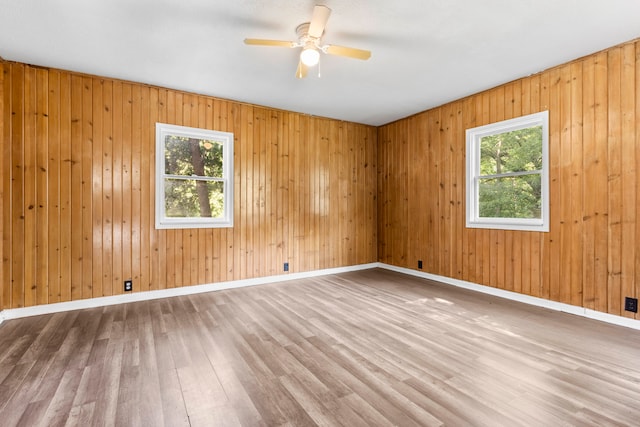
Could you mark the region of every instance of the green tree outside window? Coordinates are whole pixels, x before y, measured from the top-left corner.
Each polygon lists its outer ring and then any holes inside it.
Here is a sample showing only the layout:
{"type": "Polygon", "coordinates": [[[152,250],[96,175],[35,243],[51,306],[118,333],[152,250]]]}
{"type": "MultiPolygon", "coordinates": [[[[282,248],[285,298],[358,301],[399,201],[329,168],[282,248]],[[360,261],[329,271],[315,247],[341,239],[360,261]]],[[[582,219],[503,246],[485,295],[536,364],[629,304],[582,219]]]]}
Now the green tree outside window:
{"type": "Polygon", "coordinates": [[[219,218],[224,215],[224,186],[222,181],[223,167],[223,145],[216,141],[169,135],[165,139],[165,213],[167,217],[210,217],[219,218]]]}
{"type": "Polygon", "coordinates": [[[480,144],[479,208],[479,216],[487,218],[541,218],[542,186],[541,178],[542,172],[542,126],[533,127],[482,137],[480,144]]]}

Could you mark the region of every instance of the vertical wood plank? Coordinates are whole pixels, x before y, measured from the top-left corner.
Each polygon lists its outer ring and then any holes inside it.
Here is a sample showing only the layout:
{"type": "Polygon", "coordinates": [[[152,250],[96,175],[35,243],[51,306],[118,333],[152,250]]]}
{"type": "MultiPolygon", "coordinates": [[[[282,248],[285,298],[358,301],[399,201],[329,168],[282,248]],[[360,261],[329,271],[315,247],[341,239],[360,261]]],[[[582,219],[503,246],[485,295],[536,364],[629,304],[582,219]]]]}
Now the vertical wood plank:
{"type": "Polygon", "coordinates": [[[584,268],[583,257],[583,240],[584,232],[583,228],[584,196],[583,177],[584,173],[583,164],[584,155],[583,150],[583,100],[582,93],[583,77],[582,73],[583,61],[571,63],[571,87],[570,91],[571,103],[571,154],[570,191],[571,196],[570,216],[571,238],[570,278],[570,303],[577,306],[582,306],[584,297],[583,292],[582,272],[584,268]]]}
{"type": "Polygon", "coordinates": [[[24,91],[24,106],[25,116],[23,126],[23,151],[22,166],[24,202],[23,214],[24,232],[23,236],[24,242],[24,265],[23,269],[24,279],[24,286],[23,297],[25,306],[31,306],[36,304],[37,292],[38,287],[36,281],[37,249],[37,224],[36,209],[37,203],[36,184],[37,174],[36,143],[37,139],[36,130],[36,95],[37,89],[36,70],[26,66],[24,77],[25,84],[24,91]]]}
{"type": "Polygon", "coordinates": [[[48,156],[46,168],[48,172],[47,194],[48,204],[48,218],[47,222],[49,239],[47,248],[48,252],[48,288],[47,303],[60,302],[61,257],[61,225],[60,221],[61,215],[61,201],[60,197],[61,185],[61,174],[62,160],[60,156],[61,152],[60,123],[60,72],[49,69],[48,76],[48,138],[48,156]]]}
{"type": "Polygon", "coordinates": [[[131,134],[130,145],[131,149],[130,172],[130,183],[131,187],[130,200],[131,211],[130,222],[131,229],[130,233],[131,239],[131,247],[130,251],[131,263],[131,271],[130,276],[133,281],[133,287],[137,290],[148,290],[148,285],[144,285],[142,272],[143,266],[148,256],[148,252],[142,252],[143,238],[141,215],[142,208],[141,201],[141,188],[142,182],[141,173],[142,151],[141,143],[142,133],[142,93],[143,87],[139,85],[133,85],[131,93],[131,134]]]}
{"type": "Polygon", "coordinates": [[[239,214],[240,218],[240,239],[237,258],[239,262],[236,266],[237,271],[234,278],[247,277],[249,251],[248,242],[252,239],[251,228],[252,189],[250,183],[252,181],[250,172],[253,166],[251,145],[253,140],[253,111],[249,106],[241,105],[241,114],[240,147],[238,147],[240,152],[240,158],[243,159],[243,173],[240,179],[241,188],[240,193],[241,197],[239,214]]]}
{"type": "Polygon", "coordinates": [[[102,114],[102,135],[96,135],[95,141],[101,137],[101,161],[95,165],[101,165],[102,169],[101,173],[94,172],[101,177],[101,181],[94,183],[94,191],[99,192],[100,200],[95,202],[101,205],[102,222],[101,226],[102,232],[101,245],[95,253],[94,259],[101,255],[102,259],[101,269],[102,273],[102,295],[107,296],[113,294],[114,250],[114,226],[113,203],[115,189],[114,184],[114,140],[113,136],[114,112],[113,81],[104,80],[102,84],[102,103],[95,115],[102,114]]]}
{"type": "MultiPolygon", "coordinates": [[[[310,139],[310,117],[304,116],[298,122],[298,128],[300,145],[297,178],[299,182],[299,212],[309,212],[310,201],[309,166],[309,145],[302,142],[310,139]]],[[[310,234],[310,217],[307,215],[298,218],[298,233],[300,244],[298,253],[296,257],[296,271],[306,271],[311,263],[309,258],[310,248],[310,242],[312,238],[310,234]]],[[[342,194],[344,198],[342,206],[342,216],[343,220],[340,235],[343,240],[342,247],[348,252],[348,242],[346,239],[346,226],[348,219],[346,215],[348,208],[348,181],[349,171],[345,168],[342,184],[342,194]]],[[[344,161],[349,154],[341,159],[344,161]]]]}
{"type": "Polygon", "coordinates": [[[73,228],[72,203],[72,170],[73,166],[71,125],[73,120],[72,109],[72,82],[71,75],[63,73],[60,79],[60,156],[61,160],[60,167],[60,260],[60,301],[72,301],[72,258],[72,232],[73,228]]]}
{"type": "MultiPolygon", "coordinates": [[[[429,164],[433,166],[429,168],[427,188],[431,189],[428,194],[432,195],[432,200],[428,209],[428,219],[427,238],[433,245],[440,240],[442,222],[440,216],[440,201],[438,196],[441,188],[440,173],[441,166],[439,153],[440,141],[440,116],[438,111],[430,111],[426,117],[428,134],[428,148],[429,164]]],[[[440,256],[438,251],[428,251],[427,266],[428,271],[439,271],[439,262],[440,256]]],[[[393,193],[393,187],[387,189],[393,193]]]]}
{"type": "Polygon", "coordinates": [[[81,239],[82,243],[81,248],[81,297],[86,299],[94,297],[92,284],[93,278],[93,246],[92,242],[93,234],[92,207],[93,201],[92,196],[93,172],[92,167],[93,145],[94,134],[93,133],[93,108],[92,77],[83,77],[82,82],[82,122],[81,127],[82,137],[80,149],[81,151],[81,216],[82,232],[81,239]]]}
{"type": "Polygon", "coordinates": [[[37,144],[36,149],[36,163],[35,167],[36,179],[36,202],[35,206],[36,214],[36,253],[35,278],[34,283],[36,287],[35,304],[40,305],[48,303],[49,288],[49,259],[48,255],[49,237],[48,211],[50,204],[48,198],[48,184],[49,180],[48,165],[49,146],[48,133],[49,120],[48,101],[49,90],[48,85],[48,71],[44,69],[36,69],[36,101],[35,132],[37,144]]]}
{"type": "MultiPolygon", "coordinates": [[[[583,162],[584,173],[583,178],[583,186],[586,190],[595,188],[596,173],[596,167],[599,161],[595,148],[596,143],[595,134],[595,57],[590,57],[583,62],[583,83],[582,87],[583,109],[583,145],[584,149],[583,162]]],[[[584,195],[583,238],[583,251],[584,268],[582,272],[583,292],[583,306],[595,310],[596,279],[595,266],[595,251],[596,217],[599,200],[592,191],[585,191],[584,195]]]]}
{"type": "MultiPolygon", "coordinates": [[[[637,192],[640,187],[640,148],[637,147],[640,142],[640,97],[635,96],[635,117],[633,120],[634,127],[636,163],[635,161],[636,180],[635,183],[637,192]]],[[[640,294],[640,250],[636,250],[634,268],[635,272],[633,281],[634,285],[631,290],[633,296],[637,298],[640,294]]],[[[635,68],[634,93],[637,93],[640,88],[640,41],[634,42],[635,68]]],[[[636,205],[635,210],[636,214],[634,246],[640,241],[640,226],[638,223],[639,215],[636,213],[640,211],[640,198],[636,193],[636,205]]],[[[636,320],[640,319],[640,313],[636,313],[634,316],[636,320]]]]}
{"type": "MultiPolygon", "coordinates": [[[[221,280],[231,280],[234,276],[235,272],[236,254],[235,250],[238,233],[236,233],[235,221],[237,220],[239,209],[234,206],[234,228],[227,229],[220,246],[224,247],[222,267],[224,270],[221,280]]],[[[239,105],[229,102],[224,102],[225,107],[221,108],[221,125],[225,131],[231,131],[236,132],[241,127],[237,124],[240,118],[239,109],[239,105]]],[[[234,146],[234,202],[235,206],[239,206],[240,194],[240,183],[241,161],[238,155],[237,146],[238,138],[234,135],[235,139],[234,146]]]]}
{"type": "Polygon", "coordinates": [[[157,289],[152,280],[151,265],[154,254],[153,245],[154,226],[151,207],[155,203],[152,196],[155,192],[155,184],[154,171],[150,167],[155,151],[155,121],[150,121],[151,93],[151,89],[145,86],[141,90],[139,101],[140,106],[139,127],[139,141],[135,148],[139,158],[137,175],[139,199],[139,216],[138,221],[140,233],[140,241],[138,249],[140,255],[139,280],[141,290],[150,290],[157,289]]]}
{"type": "Polygon", "coordinates": [[[287,114],[284,112],[278,112],[277,135],[277,149],[276,153],[277,159],[277,173],[276,196],[275,205],[277,242],[276,264],[278,271],[282,271],[284,263],[287,261],[288,233],[288,229],[286,226],[285,216],[289,216],[288,205],[289,207],[289,171],[288,167],[289,145],[287,127],[287,114]]]}
{"type": "Polygon", "coordinates": [[[133,240],[132,213],[131,203],[132,199],[132,159],[131,154],[132,150],[133,136],[132,116],[133,112],[133,85],[129,83],[123,83],[120,101],[122,108],[122,117],[120,139],[120,146],[117,154],[120,156],[119,168],[115,168],[115,174],[120,176],[120,205],[118,210],[120,211],[120,248],[117,247],[120,254],[121,270],[121,275],[120,280],[115,282],[114,294],[120,294],[124,293],[124,288],[123,284],[125,280],[133,279],[133,261],[132,244],[133,240]]]}
{"type": "MultiPolygon", "coordinates": [[[[635,290],[635,261],[637,254],[636,242],[637,214],[636,206],[638,202],[637,172],[637,143],[635,127],[636,113],[636,97],[637,92],[636,79],[636,45],[631,43],[624,46],[621,53],[622,59],[621,80],[620,84],[621,92],[620,108],[621,112],[621,132],[620,136],[621,164],[621,236],[621,280],[620,301],[621,305],[625,297],[637,297],[635,290]]],[[[635,314],[627,311],[621,310],[622,315],[633,318],[635,314]]]]}
{"type": "Polygon", "coordinates": [[[266,269],[266,260],[267,260],[265,247],[267,243],[269,230],[267,225],[265,199],[266,201],[266,176],[265,172],[266,156],[268,141],[266,140],[269,134],[268,127],[268,114],[266,110],[261,108],[257,110],[256,121],[258,125],[255,141],[256,145],[254,149],[255,174],[254,175],[254,199],[256,214],[254,217],[254,229],[256,233],[256,249],[254,253],[255,258],[253,273],[253,277],[260,277],[266,269]]]}
{"type": "Polygon", "coordinates": [[[5,89],[4,85],[5,79],[5,64],[3,60],[0,60],[0,137],[4,142],[0,148],[0,152],[2,156],[0,160],[0,177],[2,180],[0,183],[0,310],[3,310],[5,306],[5,290],[10,284],[6,281],[5,270],[6,270],[4,253],[5,251],[4,244],[5,228],[4,217],[5,205],[6,207],[4,182],[7,181],[5,174],[5,147],[9,139],[4,133],[5,126],[4,124],[7,119],[4,114],[5,108],[5,89]]]}
{"type": "Polygon", "coordinates": [[[465,148],[464,144],[456,144],[455,141],[465,141],[465,136],[463,125],[463,115],[464,104],[461,102],[457,102],[454,109],[453,129],[451,149],[453,152],[452,162],[453,176],[453,197],[454,219],[453,241],[457,247],[453,252],[455,257],[453,264],[452,276],[458,279],[463,279],[464,263],[468,257],[467,250],[468,252],[467,240],[465,230],[465,216],[464,203],[465,195],[464,191],[465,181],[465,148]]]}
{"type": "Polygon", "coordinates": [[[608,84],[607,93],[607,140],[608,192],[607,241],[607,281],[606,312],[613,314],[621,315],[621,292],[622,226],[622,165],[621,132],[622,128],[621,105],[621,48],[615,48],[607,51],[607,80],[608,84]]]}
{"type": "Polygon", "coordinates": [[[281,262],[278,258],[278,248],[277,209],[276,204],[277,200],[278,174],[278,147],[279,143],[278,139],[279,121],[278,113],[274,111],[268,111],[268,121],[265,160],[265,209],[267,232],[266,248],[267,248],[266,268],[262,274],[272,276],[282,271],[281,262]]]}
{"type": "Polygon", "coordinates": [[[440,270],[450,278],[452,251],[453,251],[452,242],[451,218],[452,214],[451,198],[452,184],[450,173],[451,173],[452,153],[449,132],[450,120],[452,113],[452,107],[450,103],[443,107],[440,119],[440,126],[439,131],[441,160],[439,181],[440,183],[440,216],[442,223],[440,230],[441,233],[439,237],[442,246],[440,262],[440,270]]]}
{"type": "Polygon", "coordinates": [[[1,158],[0,159],[0,177],[2,177],[2,182],[0,182],[0,310],[10,307],[10,286],[11,288],[9,256],[10,252],[10,232],[11,228],[10,217],[10,188],[9,184],[10,180],[11,167],[10,162],[11,156],[10,131],[10,114],[7,114],[10,109],[10,95],[11,91],[10,87],[9,66],[6,62],[0,59],[0,137],[4,142],[0,147],[1,158]]]}
{"type": "Polygon", "coordinates": [[[369,235],[369,254],[365,262],[370,262],[370,260],[377,260],[378,225],[377,192],[378,165],[377,158],[377,129],[369,128],[368,133],[369,137],[368,158],[369,170],[367,176],[367,182],[369,206],[369,223],[366,229],[370,232],[365,234],[369,235]]]}
{"type": "Polygon", "coordinates": [[[571,278],[572,240],[571,210],[572,200],[579,196],[571,192],[572,130],[571,73],[571,68],[568,64],[560,69],[560,80],[558,84],[559,108],[559,139],[559,166],[558,185],[560,189],[559,202],[559,245],[559,257],[553,262],[558,265],[554,270],[558,274],[551,279],[552,299],[567,303],[571,302],[571,287],[570,282],[571,278]],[[569,286],[562,284],[562,277],[569,279],[569,286]]]}
{"type": "MultiPolygon", "coordinates": [[[[463,122],[462,137],[465,143],[461,150],[464,150],[462,156],[461,164],[463,177],[461,177],[463,181],[460,186],[463,192],[462,201],[463,202],[461,227],[466,227],[466,208],[467,210],[466,195],[467,188],[466,179],[466,130],[477,126],[475,105],[477,97],[470,97],[463,100],[463,122]]],[[[463,274],[462,279],[468,281],[476,283],[480,282],[479,276],[476,266],[477,251],[476,250],[476,242],[477,234],[475,228],[464,228],[463,233],[464,244],[467,246],[467,257],[462,262],[463,274]]]]}
{"type": "Polygon", "coordinates": [[[567,195],[563,192],[562,167],[563,136],[563,119],[562,114],[567,112],[562,104],[563,78],[560,68],[555,68],[545,73],[549,76],[544,85],[547,89],[542,91],[543,99],[550,113],[549,118],[549,175],[550,187],[554,189],[553,194],[550,188],[550,217],[555,219],[550,222],[550,230],[543,239],[542,247],[543,253],[543,275],[542,282],[543,290],[541,296],[559,301],[560,295],[560,289],[558,281],[562,264],[559,260],[562,253],[562,239],[565,219],[562,211],[567,195]]]}
{"type": "Polygon", "coordinates": [[[595,145],[594,149],[595,153],[594,160],[595,166],[592,171],[594,180],[591,189],[593,197],[598,197],[595,213],[595,235],[594,239],[595,253],[594,261],[595,265],[595,310],[606,312],[608,305],[608,222],[608,203],[604,203],[600,195],[606,195],[608,190],[608,143],[606,143],[608,134],[608,97],[607,90],[608,86],[607,53],[602,52],[595,55],[595,81],[594,106],[595,112],[594,121],[595,125],[594,134],[595,145]]]}
{"type": "Polygon", "coordinates": [[[71,205],[71,221],[70,225],[74,231],[69,230],[71,237],[71,260],[72,264],[71,277],[71,300],[81,299],[83,294],[83,265],[82,261],[83,255],[83,189],[82,158],[84,142],[82,133],[83,127],[83,77],[72,75],[71,80],[71,145],[70,149],[71,155],[71,187],[70,191],[71,205]]]}
{"type": "MultiPolygon", "coordinates": [[[[339,191],[333,191],[328,200],[328,208],[333,214],[330,221],[330,227],[334,232],[331,236],[329,250],[331,254],[331,262],[334,266],[340,253],[340,243],[338,238],[338,234],[334,231],[339,229],[339,219],[337,213],[341,202],[339,191]]],[[[330,126],[330,138],[329,161],[332,166],[338,164],[339,155],[340,125],[336,122],[332,122],[330,126]]],[[[338,169],[334,167],[331,170],[329,180],[330,188],[336,189],[339,185],[338,169]]],[[[293,196],[293,194],[290,194],[290,201],[293,196]]],[[[291,157],[291,152],[289,156],[291,157]]]]}
{"type": "Polygon", "coordinates": [[[25,98],[24,107],[25,111],[24,132],[24,158],[23,162],[25,210],[24,219],[24,289],[24,296],[25,306],[31,306],[37,304],[38,285],[37,280],[38,248],[37,199],[37,153],[36,146],[38,140],[37,129],[37,73],[35,69],[25,68],[25,98]]]}
{"type": "Polygon", "coordinates": [[[103,241],[104,231],[103,226],[105,222],[103,211],[103,201],[104,197],[102,189],[103,185],[107,190],[109,185],[104,185],[104,169],[103,162],[105,159],[103,147],[104,139],[104,116],[103,112],[104,108],[104,102],[103,98],[104,92],[104,80],[93,79],[92,84],[92,106],[93,142],[91,156],[91,168],[92,174],[91,178],[92,234],[91,242],[92,260],[92,276],[91,283],[93,295],[97,297],[105,295],[103,288],[103,249],[106,245],[103,241]]]}
{"type": "Polygon", "coordinates": [[[123,222],[123,205],[124,201],[123,180],[123,129],[124,125],[123,82],[115,81],[113,85],[113,118],[112,123],[113,129],[111,143],[112,157],[112,243],[113,247],[112,260],[112,280],[110,288],[107,292],[113,295],[122,293],[122,281],[127,277],[123,271],[123,248],[125,228],[123,222]]]}
{"type": "MultiPolygon", "coordinates": [[[[298,116],[287,113],[287,124],[286,132],[288,133],[289,149],[288,165],[289,175],[288,184],[289,182],[289,196],[288,211],[291,215],[288,225],[288,244],[287,259],[291,273],[296,264],[296,255],[299,249],[299,240],[297,234],[297,220],[298,216],[294,214],[298,209],[298,200],[300,196],[298,188],[297,173],[296,168],[300,142],[300,139],[296,131],[296,127],[298,116]]],[[[338,235],[337,228],[334,232],[334,239],[338,235]]]]}

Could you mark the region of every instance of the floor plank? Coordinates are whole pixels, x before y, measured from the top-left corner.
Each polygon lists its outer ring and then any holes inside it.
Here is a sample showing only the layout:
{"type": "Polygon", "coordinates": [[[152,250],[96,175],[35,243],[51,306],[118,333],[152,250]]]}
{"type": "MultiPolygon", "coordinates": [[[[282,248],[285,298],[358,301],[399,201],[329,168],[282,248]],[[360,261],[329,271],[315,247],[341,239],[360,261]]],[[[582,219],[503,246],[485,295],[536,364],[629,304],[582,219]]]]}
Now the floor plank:
{"type": "Polygon", "coordinates": [[[640,413],[640,332],[498,298],[384,270],[377,269],[260,286],[12,320],[0,325],[0,417],[3,425],[278,426],[462,426],[637,425],[640,413]]]}

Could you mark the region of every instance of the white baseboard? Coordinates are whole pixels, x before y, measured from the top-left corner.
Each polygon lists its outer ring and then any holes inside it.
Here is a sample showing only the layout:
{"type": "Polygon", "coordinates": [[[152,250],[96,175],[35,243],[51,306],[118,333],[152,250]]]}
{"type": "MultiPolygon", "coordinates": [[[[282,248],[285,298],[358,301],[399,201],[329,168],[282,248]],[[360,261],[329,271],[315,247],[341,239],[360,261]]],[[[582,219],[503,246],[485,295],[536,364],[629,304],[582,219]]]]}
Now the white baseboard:
{"type": "Polygon", "coordinates": [[[126,294],[42,305],[30,307],[11,309],[0,311],[0,324],[5,320],[89,308],[178,296],[273,283],[376,268],[381,268],[454,286],[557,311],[564,312],[617,325],[640,330],[640,320],[613,315],[581,307],[481,285],[469,282],[382,263],[370,263],[359,265],[264,277],[260,278],[248,279],[159,290],[139,292],[126,294]]]}
{"type": "Polygon", "coordinates": [[[377,267],[379,263],[372,263],[352,266],[270,276],[264,277],[231,281],[158,290],[137,292],[118,295],[101,297],[20,308],[10,309],[0,311],[0,324],[5,320],[75,310],[105,306],[140,301],[195,294],[279,282],[341,273],[369,269],[377,267]]]}
{"type": "Polygon", "coordinates": [[[640,320],[637,320],[611,314],[600,312],[586,308],[558,302],[505,290],[489,287],[466,281],[400,267],[379,263],[378,267],[397,272],[431,280],[495,296],[557,311],[564,312],[576,315],[638,330],[640,330],[640,320]]]}

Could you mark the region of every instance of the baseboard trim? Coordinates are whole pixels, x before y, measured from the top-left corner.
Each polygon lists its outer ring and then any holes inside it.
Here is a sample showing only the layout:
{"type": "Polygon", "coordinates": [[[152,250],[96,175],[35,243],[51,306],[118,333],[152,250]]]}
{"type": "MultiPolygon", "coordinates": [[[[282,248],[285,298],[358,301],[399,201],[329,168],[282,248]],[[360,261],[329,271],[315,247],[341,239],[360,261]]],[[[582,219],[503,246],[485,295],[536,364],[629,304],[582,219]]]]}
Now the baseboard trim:
{"type": "Polygon", "coordinates": [[[640,320],[633,319],[601,312],[586,308],[535,297],[514,292],[490,287],[470,282],[438,275],[395,266],[382,263],[379,263],[377,267],[397,272],[443,283],[470,290],[528,304],[553,310],[573,314],[579,316],[633,329],[640,330],[640,320]]]}
{"type": "Polygon", "coordinates": [[[129,294],[102,297],[21,308],[11,309],[0,311],[0,325],[3,321],[19,318],[75,310],[133,302],[180,296],[237,288],[287,281],[376,268],[380,268],[434,281],[474,291],[553,310],[572,314],[633,329],[640,330],[640,320],[613,315],[581,307],[499,289],[461,280],[377,262],[372,263],[304,272],[247,279],[159,290],[138,292],[129,294]]]}
{"type": "Polygon", "coordinates": [[[90,308],[141,301],[180,296],[237,288],[316,277],[334,274],[370,269],[377,267],[379,263],[372,263],[345,267],[333,268],[303,272],[269,276],[258,278],[246,279],[168,289],[137,292],[119,295],[92,298],[80,300],[4,310],[0,312],[0,324],[5,320],[90,308]]]}

